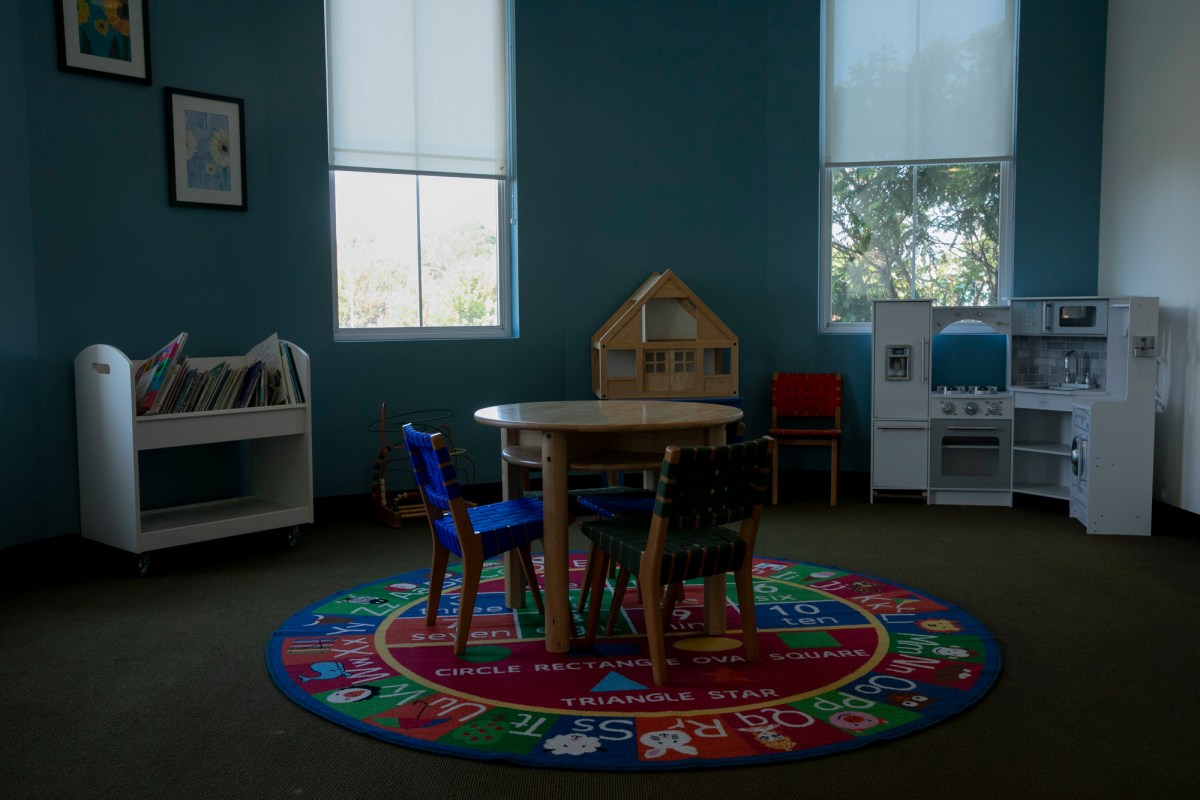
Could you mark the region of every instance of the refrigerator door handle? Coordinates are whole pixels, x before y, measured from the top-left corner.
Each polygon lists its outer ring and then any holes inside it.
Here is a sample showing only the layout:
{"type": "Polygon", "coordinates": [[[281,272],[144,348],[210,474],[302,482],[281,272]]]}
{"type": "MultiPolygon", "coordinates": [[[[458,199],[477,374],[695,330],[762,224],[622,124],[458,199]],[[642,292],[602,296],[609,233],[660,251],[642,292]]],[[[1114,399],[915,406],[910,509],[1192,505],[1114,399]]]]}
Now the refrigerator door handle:
{"type": "Polygon", "coordinates": [[[922,359],[922,382],[927,385],[930,383],[931,342],[929,337],[923,338],[922,359]]]}

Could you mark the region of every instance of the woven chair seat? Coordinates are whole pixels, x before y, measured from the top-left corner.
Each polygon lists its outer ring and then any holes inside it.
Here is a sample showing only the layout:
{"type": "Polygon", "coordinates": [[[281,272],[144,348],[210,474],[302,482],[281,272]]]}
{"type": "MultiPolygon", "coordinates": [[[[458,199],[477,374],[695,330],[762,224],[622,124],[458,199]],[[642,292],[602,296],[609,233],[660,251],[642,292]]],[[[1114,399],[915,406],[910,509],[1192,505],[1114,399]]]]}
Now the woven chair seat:
{"type": "MultiPolygon", "coordinates": [[[[662,566],[656,582],[665,585],[725,572],[735,571],[741,567],[747,552],[746,543],[735,531],[723,526],[678,532],[667,536],[663,554],[662,566]]],[[[645,519],[620,518],[584,522],[581,527],[585,536],[611,555],[617,562],[627,567],[640,583],[643,579],[639,572],[641,554],[646,548],[648,537],[648,527],[645,519]]]]}
{"type": "MultiPolygon", "coordinates": [[[[592,492],[603,491],[603,488],[577,488],[567,490],[567,496],[570,498],[577,498],[592,492]]],[[[526,498],[536,499],[540,500],[544,499],[544,492],[541,490],[527,490],[522,494],[526,498]]]]}
{"type": "MultiPolygon", "coordinates": [[[[489,558],[541,538],[543,533],[543,508],[540,501],[530,498],[520,498],[482,506],[468,507],[467,512],[476,535],[482,543],[484,557],[489,558]]],[[[434,522],[440,542],[455,555],[461,558],[462,554],[457,532],[451,517],[447,515],[434,522]]]]}
{"type": "Polygon", "coordinates": [[[632,487],[607,487],[603,489],[589,491],[579,496],[577,501],[581,507],[608,519],[615,517],[646,517],[653,513],[655,493],[649,490],[632,487]]]}

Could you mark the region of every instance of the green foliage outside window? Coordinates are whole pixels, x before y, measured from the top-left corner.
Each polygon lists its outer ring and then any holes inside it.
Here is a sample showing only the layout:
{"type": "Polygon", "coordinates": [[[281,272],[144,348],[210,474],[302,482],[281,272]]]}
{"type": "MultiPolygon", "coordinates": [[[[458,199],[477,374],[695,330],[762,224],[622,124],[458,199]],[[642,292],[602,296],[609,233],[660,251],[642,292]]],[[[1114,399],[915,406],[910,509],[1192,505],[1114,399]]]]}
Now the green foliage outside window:
{"type": "Polygon", "coordinates": [[[999,163],[967,163],[961,164],[840,167],[831,169],[831,320],[835,322],[869,322],[872,300],[919,298],[934,300],[936,305],[989,305],[998,302],[999,237],[1001,168],[999,163]]]}
{"type": "Polygon", "coordinates": [[[368,255],[378,250],[356,239],[338,246],[338,321],[341,328],[417,327],[422,325],[418,310],[418,301],[424,306],[424,326],[485,326],[497,324],[497,238],[480,223],[466,223],[427,238],[422,245],[423,279],[419,280],[414,257],[368,255]]]}

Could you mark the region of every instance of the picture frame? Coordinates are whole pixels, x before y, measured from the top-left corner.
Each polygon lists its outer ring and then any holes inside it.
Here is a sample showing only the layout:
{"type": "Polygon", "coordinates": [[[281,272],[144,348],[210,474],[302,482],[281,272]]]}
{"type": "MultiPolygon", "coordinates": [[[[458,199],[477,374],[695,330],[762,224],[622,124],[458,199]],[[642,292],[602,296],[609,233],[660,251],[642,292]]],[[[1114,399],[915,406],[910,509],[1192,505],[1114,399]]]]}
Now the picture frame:
{"type": "Polygon", "coordinates": [[[174,206],[218,208],[243,211],[247,210],[246,169],[243,99],[166,87],[164,91],[166,118],[169,202],[174,206]]]}
{"type": "Polygon", "coordinates": [[[58,64],[61,71],[93,75],[145,84],[152,83],[147,0],[112,0],[104,3],[55,0],[58,40],[58,64]]]}

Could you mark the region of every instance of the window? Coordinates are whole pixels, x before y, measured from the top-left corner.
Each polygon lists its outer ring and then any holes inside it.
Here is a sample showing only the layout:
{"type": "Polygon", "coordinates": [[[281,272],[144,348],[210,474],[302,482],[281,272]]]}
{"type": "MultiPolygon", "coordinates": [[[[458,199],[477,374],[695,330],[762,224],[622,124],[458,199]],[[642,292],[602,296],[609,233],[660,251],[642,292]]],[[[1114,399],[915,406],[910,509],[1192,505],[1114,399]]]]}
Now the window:
{"type": "Polygon", "coordinates": [[[332,193],[337,340],[499,337],[510,335],[514,189],[510,139],[509,9],[505,0],[326,0],[330,189],[332,193]]]}
{"type": "Polygon", "coordinates": [[[868,331],[874,299],[927,298],[939,305],[994,305],[1009,294],[1016,22],[1017,0],[824,0],[824,40],[821,316],[824,331],[868,331]]]}

